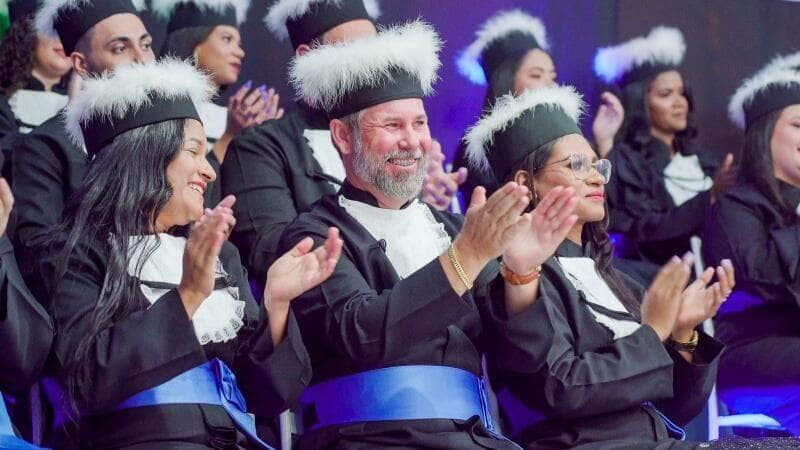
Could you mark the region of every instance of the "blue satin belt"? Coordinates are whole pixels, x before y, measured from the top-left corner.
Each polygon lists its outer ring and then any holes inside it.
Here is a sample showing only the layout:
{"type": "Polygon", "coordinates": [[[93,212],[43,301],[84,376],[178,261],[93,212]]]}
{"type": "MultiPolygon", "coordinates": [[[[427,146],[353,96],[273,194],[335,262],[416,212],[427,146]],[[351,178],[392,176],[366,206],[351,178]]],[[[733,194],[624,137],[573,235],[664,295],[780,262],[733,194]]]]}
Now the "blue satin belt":
{"type": "Polygon", "coordinates": [[[11,420],[1,392],[0,393],[0,449],[17,450],[32,450],[41,449],[41,447],[36,446],[16,437],[11,420]]]}
{"type": "Polygon", "coordinates": [[[307,388],[300,400],[305,415],[311,415],[312,430],[328,426],[362,422],[428,419],[445,419],[466,420],[478,415],[486,428],[494,435],[495,427],[491,418],[486,388],[482,379],[467,371],[452,367],[415,365],[392,367],[368,371],[323,382],[307,388]]]}
{"type": "Polygon", "coordinates": [[[227,412],[238,429],[254,444],[260,449],[269,450],[274,450],[257,436],[254,420],[252,416],[248,415],[245,401],[237,385],[235,376],[225,363],[215,358],[199,366],[189,370],[160,385],[135,394],[117,406],[114,410],[120,410],[140,407],[170,404],[205,404],[221,406],[227,412]]]}

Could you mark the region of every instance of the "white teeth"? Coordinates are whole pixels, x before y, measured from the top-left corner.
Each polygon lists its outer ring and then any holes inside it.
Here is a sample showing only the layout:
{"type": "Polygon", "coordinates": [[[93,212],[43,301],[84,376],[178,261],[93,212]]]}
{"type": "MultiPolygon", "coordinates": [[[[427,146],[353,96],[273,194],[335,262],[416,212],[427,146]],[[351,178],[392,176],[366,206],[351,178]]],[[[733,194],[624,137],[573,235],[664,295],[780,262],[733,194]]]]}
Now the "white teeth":
{"type": "Polygon", "coordinates": [[[190,188],[196,191],[201,194],[203,194],[203,191],[198,185],[192,184],[191,183],[190,188]]]}

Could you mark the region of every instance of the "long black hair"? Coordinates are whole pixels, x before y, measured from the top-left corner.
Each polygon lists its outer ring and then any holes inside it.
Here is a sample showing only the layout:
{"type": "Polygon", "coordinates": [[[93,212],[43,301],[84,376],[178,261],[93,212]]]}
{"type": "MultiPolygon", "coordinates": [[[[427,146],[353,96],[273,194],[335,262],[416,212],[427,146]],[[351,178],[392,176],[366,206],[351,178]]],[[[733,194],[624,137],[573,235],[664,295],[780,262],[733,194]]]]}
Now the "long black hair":
{"type": "MultiPolygon", "coordinates": [[[[649,145],[655,138],[651,133],[651,124],[647,104],[647,95],[653,82],[658,75],[654,75],[644,80],[629,83],[622,88],[620,94],[622,103],[625,109],[625,115],[622,126],[616,136],[615,140],[623,142],[634,148],[639,148],[649,145]]],[[[694,111],[694,99],[690,88],[684,78],[684,94],[688,104],[687,128],[675,134],[674,149],[679,152],[684,152],[689,148],[691,141],[697,137],[698,133],[694,111]]]]}
{"type": "Polygon", "coordinates": [[[776,124],[783,110],[776,110],[762,117],[750,125],[745,134],[744,144],[742,153],[739,176],[742,181],[751,183],[774,204],[788,223],[797,223],[798,219],[795,209],[795,205],[790,205],[782,196],[778,179],[774,175],[773,159],[771,149],[771,142],[776,124]]]}
{"type": "Polygon", "coordinates": [[[196,47],[203,43],[211,34],[216,27],[210,26],[197,26],[179,29],[169,34],[166,38],[160,53],[160,57],[175,57],[184,60],[193,58],[196,47]]]}
{"type": "Polygon", "coordinates": [[[37,35],[33,27],[33,15],[28,15],[11,24],[5,37],[0,44],[0,92],[4,97],[9,98],[18,90],[23,88],[30,77],[36,62],[35,52],[38,41],[37,35]]]}
{"type": "Polygon", "coordinates": [[[488,83],[487,92],[482,107],[484,111],[490,111],[497,99],[509,93],[513,94],[516,75],[520,68],[524,58],[524,54],[523,57],[506,59],[498,68],[493,71],[488,79],[488,83]]]}
{"type": "MultiPolygon", "coordinates": [[[[110,327],[117,321],[144,307],[142,297],[135,294],[138,285],[128,273],[131,238],[142,237],[132,245],[141,245],[144,236],[153,233],[157,216],[167,203],[173,192],[166,174],[167,167],[178,154],[183,144],[185,119],[176,119],[140,127],[118,135],[113,142],[101,150],[91,162],[84,180],[69,204],[58,234],[66,236],[57,266],[55,287],[68,270],[81,270],[70,266],[71,258],[79,242],[88,240],[108,243],[108,264],[104,283],[92,315],[90,327],[65,365],[68,391],[75,412],[80,411],[80,406],[90,402],[92,373],[90,364],[92,349],[99,334],[110,327]]],[[[155,246],[144,251],[143,256],[134,266],[139,274],[145,259],[156,250],[155,246]]]]}
{"type": "MultiPolygon", "coordinates": [[[[612,268],[613,254],[613,247],[607,230],[609,222],[609,212],[606,204],[604,218],[600,221],[587,223],[583,226],[582,235],[582,244],[589,244],[591,251],[591,255],[595,262],[595,268],[612,291],[634,317],[640,318],[640,299],[637,299],[631,289],[612,268]]],[[[556,145],[561,138],[557,138],[542,145],[529,154],[526,158],[511,171],[507,181],[513,181],[516,173],[520,170],[528,172],[529,188],[534,193],[533,177],[537,171],[547,163],[556,145]]],[[[532,203],[531,208],[536,206],[532,203]]]]}

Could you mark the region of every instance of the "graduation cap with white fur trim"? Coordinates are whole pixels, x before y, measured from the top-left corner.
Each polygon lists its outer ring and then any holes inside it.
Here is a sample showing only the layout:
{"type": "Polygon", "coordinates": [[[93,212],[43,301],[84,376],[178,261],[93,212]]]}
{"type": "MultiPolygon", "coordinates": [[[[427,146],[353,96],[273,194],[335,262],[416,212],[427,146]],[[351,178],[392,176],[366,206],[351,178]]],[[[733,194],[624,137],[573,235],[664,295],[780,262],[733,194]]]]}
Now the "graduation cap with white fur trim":
{"type": "Polygon", "coordinates": [[[238,28],[245,22],[250,5],[250,0],[151,0],[151,10],[163,19],[168,20],[167,33],[169,34],[180,29],[195,27],[213,27],[221,25],[226,25],[238,28]]]}
{"type": "Polygon", "coordinates": [[[616,46],[602,48],[597,51],[594,61],[594,72],[607,83],[615,83],[622,86],[649,78],[663,72],[677,68],[682,62],[685,56],[686,46],[683,35],[679,29],[670,27],[660,26],[651,30],[647,36],[638,37],[616,46]]]}
{"type": "Polygon", "coordinates": [[[278,0],[273,5],[264,19],[265,25],[277,38],[283,40],[289,38],[294,48],[302,44],[309,44],[315,39],[319,38],[322,34],[339,25],[350,21],[363,19],[374,22],[381,14],[380,7],[377,0],[278,0]]]}
{"type": "Polygon", "coordinates": [[[442,46],[442,41],[432,26],[420,20],[416,20],[407,24],[379,30],[378,35],[365,37],[350,41],[317,47],[299,58],[294,58],[289,69],[289,79],[298,96],[313,108],[325,111],[331,118],[340,118],[378,104],[405,98],[424,98],[433,91],[433,84],[437,79],[437,72],[441,65],[438,54],[442,46]]]}
{"type": "Polygon", "coordinates": [[[68,133],[73,141],[80,145],[85,144],[89,155],[93,156],[121,133],[144,126],[169,120],[190,118],[200,120],[196,105],[209,101],[215,91],[207,76],[200,72],[188,62],[170,58],[165,58],[160,61],[122,66],[112,71],[83,81],[81,90],[69,103],[63,113],[68,133]]]}
{"type": "Polygon", "coordinates": [[[77,43],[84,34],[98,23],[113,15],[128,13],[136,15],[146,7],[145,0],[43,0],[36,13],[35,20],[35,29],[41,34],[60,37],[67,55],[73,52],[77,43]]]}
{"type": "Polygon", "coordinates": [[[476,84],[486,85],[492,74],[510,60],[519,59],[529,51],[535,49],[549,51],[550,45],[547,37],[546,28],[539,18],[534,17],[518,9],[499,12],[483,23],[476,33],[476,38],[460,55],[457,61],[457,65],[460,73],[476,84]]]}
{"type": "Polygon", "coordinates": [[[743,129],[747,129],[754,123],[771,112],[779,110],[791,105],[800,104],[800,71],[798,67],[800,63],[800,56],[794,55],[788,58],[782,57],[774,60],[742,83],[730,100],[728,107],[729,117],[736,125],[743,129]]]}
{"type": "Polygon", "coordinates": [[[545,144],[561,137],[571,134],[581,134],[578,122],[585,109],[585,105],[580,94],[571,86],[548,86],[526,92],[518,97],[508,94],[498,99],[493,108],[468,130],[465,138],[467,159],[471,166],[485,170],[492,170],[498,180],[505,180],[515,168],[533,152],[545,144]]]}

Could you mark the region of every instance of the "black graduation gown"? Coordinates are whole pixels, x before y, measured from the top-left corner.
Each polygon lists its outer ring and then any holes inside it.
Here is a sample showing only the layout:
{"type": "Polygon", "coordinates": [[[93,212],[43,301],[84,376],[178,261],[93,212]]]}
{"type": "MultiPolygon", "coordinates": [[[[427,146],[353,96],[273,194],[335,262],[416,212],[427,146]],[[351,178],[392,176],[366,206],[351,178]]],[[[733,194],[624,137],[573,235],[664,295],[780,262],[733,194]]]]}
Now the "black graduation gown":
{"type": "MultiPolygon", "coordinates": [[[[639,255],[625,255],[625,257],[638,257],[661,266],[674,255],[681,255],[690,249],[689,238],[700,233],[710,201],[710,191],[702,192],[692,199],[677,207],[666,189],[663,172],[670,161],[669,151],[664,143],[652,138],[646,145],[636,147],[623,143],[617,143],[607,157],[612,161],[613,171],[610,182],[606,187],[610,217],[610,231],[624,234],[638,249],[639,255]]],[[[691,147],[684,155],[697,154],[702,168],[706,175],[713,176],[715,164],[702,153],[691,147]]]]}
{"type": "MultiPolygon", "coordinates": [[[[622,448],[694,448],[694,444],[669,439],[664,423],[652,408],[642,406],[651,401],[674,422],[684,425],[702,411],[717,374],[717,361],[723,345],[701,332],[700,343],[694,355],[694,363],[688,363],[677,352],[663,344],[652,328],[643,326],[628,336],[614,340],[612,331],[594,319],[584,294],[576,289],[566,277],[555,259],[551,258],[544,265],[540,280],[539,315],[531,320],[516,322],[516,338],[507,344],[517,349],[518,353],[489,353],[491,365],[495,368],[491,378],[496,390],[509,390],[499,395],[503,410],[505,394],[545,416],[544,420],[529,426],[512,438],[529,448],[564,448],[582,446],[599,449],[622,448]],[[525,353],[546,355],[545,364],[527,364],[525,353]],[[543,323],[551,324],[552,339],[541,339],[543,323]]],[[[566,241],[558,248],[557,256],[578,257],[589,254],[572,242],[566,241]]],[[[638,296],[644,290],[620,273],[638,296]]]]}
{"type": "MultiPolygon", "coordinates": [[[[743,309],[734,308],[735,299],[723,305],[715,320],[717,337],[729,346],[722,358],[721,385],[763,383],[768,384],[786,382],[796,384],[800,377],[800,363],[796,357],[800,347],[800,220],[796,217],[785,217],[779,210],[754,184],[742,183],[727,192],[711,209],[703,235],[703,254],[707,265],[716,264],[723,258],[731,259],[736,271],[737,290],[746,292],[760,300],[743,309]]],[[[792,208],[800,203],[800,190],[780,181],[780,190],[784,199],[792,208]]]]}
{"type": "Polygon", "coordinates": [[[222,196],[233,194],[238,198],[234,211],[238,223],[230,238],[243,253],[243,261],[250,272],[259,282],[263,282],[269,265],[281,255],[278,251],[280,236],[287,225],[324,195],[334,194],[336,190],[330,182],[342,182],[325,174],[313,155],[313,151],[303,134],[305,129],[328,129],[328,120],[321,112],[312,110],[303,104],[298,104],[298,108],[278,120],[270,120],[258,126],[248,128],[234,138],[230,145],[221,169],[222,196]]]}
{"type": "MultiPolygon", "coordinates": [[[[401,365],[440,365],[460,368],[476,375],[481,375],[481,353],[486,344],[479,311],[487,302],[487,281],[496,278],[497,268],[493,266],[483,274],[473,290],[460,298],[453,291],[437,258],[401,281],[391,263],[370,233],[338,204],[338,195],[324,196],[309,212],[301,214],[286,230],[281,239],[283,251],[310,235],[318,245],[322,243],[330,226],[339,227],[344,244],[342,256],[333,275],[319,287],[308,292],[292,304],[311,359],[314,375],[312,384],[368,370],[401,365]]],[[[479,421],[433,420],[367,422],[323,428],[304,434],[297,445],[302,449],[341,448],[435,448],[446,449],[483,448],[510,448],[511,443],[490,437],[479,421]]],[[[461,217],[431,208],[431,212],[451,236],[457,234],[462,222],[461,217]]],[[[341,192],[348,198],[377,205],[372,195],[345,184],[341,192]]]]}
{"type": "Polygon", "coordinates": [[[37,380],[47,360],[54,337],[54,326],[49,316],[27,288],[18,270],[11,243],[4,235],[0,240],[0,341],[3,347],[3,356],[0,360],[0,391],[7,395],[12,394],[16,401],[14,405],[7,405],[13,421],[22,436],[31,440],[30,414],[39,414],[38,408],[32,406],[38,402],[29,402],[29,389],[37,380]]]}
{"type": "Polygon", "coordinates": [[[462,167],[468,168],[468,176],[465,182],[459,188],[465,207],[470,204],[472,193],[476,187],[481,186],[486,187],[487,198],[498,189],[503,180],[497,181],[493,172],[485,170],[481,168],[470,165],[466,158],[466,146],[462,138],[456,151],[454,156],[453,169],[456,170],[462,167]]]}
{"type": "MultiPolygon", "coordinates": [[[[274,416],[298,396],[310,378],[309,361],[295,322],[291,316],[286,338],[277,348],[273,347],[265,309],[255,302],[248,287],[246,273],[241,265],[238,252],[232,244],[226,243],[219,258],[234,287],[238,285],[240,298],[246,302],[243,324],[235,339],[224,343],[211,343],[201,347],[176,289],[169,291],[151,306],[138,289],[140,309],[114,323],[112,327],[100,332],[90,354],[92,397],[83,410],[88,412],[79,420],[81,448],[206,448],[215,445],[246,445],[243,435],[237,432],[232,421],[222,407],[213,405],[183,404],[144,407],[108,412],[125,399],[142,390],[154,387],[212,358],[219,358],[233,370],[251,411],[258,416],[274,416]]],[[[54,297],[53,316],[60,330],[54,346],[58,361],[66,361],[87,332],[106,272],[108,262],[107,243],[88,239],[76,248],[64,278],[52,288],[54,297]]],[[[52,256],[42,264],[48,279],[53,279],[57,263],[52,256]]]]}
{"type": "Polygon", "coordinates": [[[46,122],[29,134],[20,137],[14,151],[12,166],[14,182],[12,188],[15,198],[15,223],[13,233],[14,244],[20,269],[32,291],[44,304],[48,302],[46,293],[41,289],[43,281],[38,274],[38,263],[44,255],[47,243],[50,239],[52,231],[61,221],[66,204],[80,185],[87,170],[88,156],[81,148],[73,143],[68,136],[60,117],[56,116],[46,122]]]}

